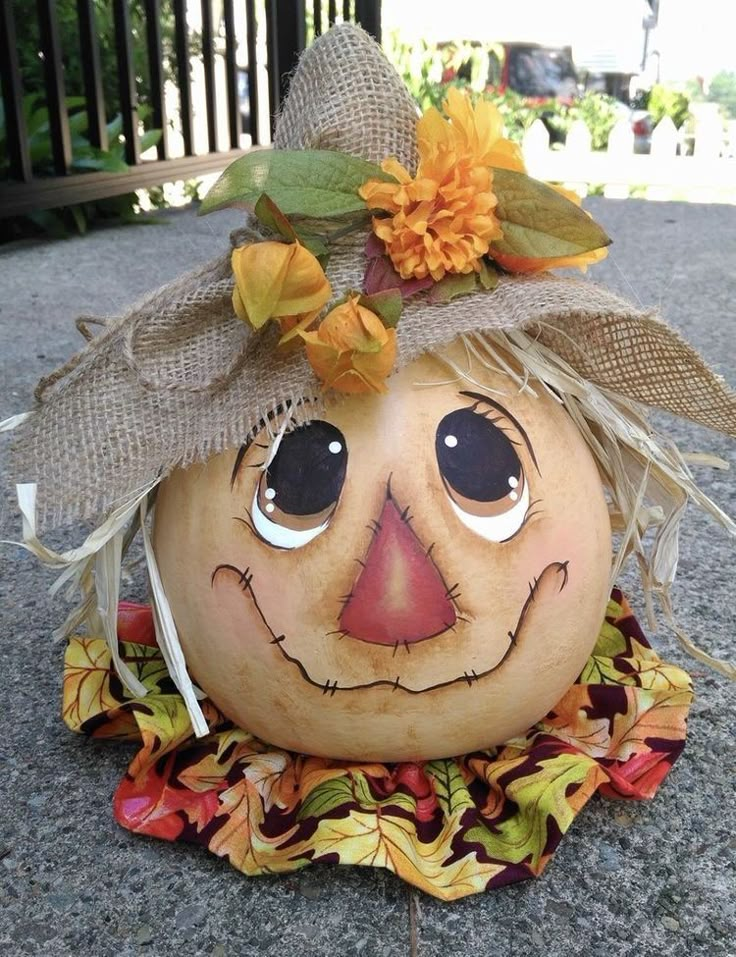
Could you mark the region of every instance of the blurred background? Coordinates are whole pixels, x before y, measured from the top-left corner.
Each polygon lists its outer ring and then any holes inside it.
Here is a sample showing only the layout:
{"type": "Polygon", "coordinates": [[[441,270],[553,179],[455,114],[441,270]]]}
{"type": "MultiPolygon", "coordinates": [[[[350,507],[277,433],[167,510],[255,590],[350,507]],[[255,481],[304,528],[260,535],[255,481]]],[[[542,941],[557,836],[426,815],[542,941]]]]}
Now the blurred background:
{"type": "Polygon", "coordinates": [[[0,0],[0,242],[37,234],[64,236],[110,220],[126,221],[161,207],[183,205],[201,197],[214,177],[242,150],[269,144],[275,115],[299,52],[334,22],[357,21],[380,40],[422,109],[441,103],[449,84],[464,86],[496,102],[504,117],[507,135],[521,143],[531,175],[567,184],[583,195],[736,203],[736,6],[714,0],[521,0],[506,4],[467,0],[117,0],[0,0]]]}

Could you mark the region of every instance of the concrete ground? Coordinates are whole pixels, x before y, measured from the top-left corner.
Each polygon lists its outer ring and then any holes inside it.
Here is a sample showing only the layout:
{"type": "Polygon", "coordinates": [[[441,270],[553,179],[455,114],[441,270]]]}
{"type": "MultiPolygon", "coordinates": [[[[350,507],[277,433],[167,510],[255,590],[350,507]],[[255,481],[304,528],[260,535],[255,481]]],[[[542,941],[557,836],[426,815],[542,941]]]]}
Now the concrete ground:
{"type": "MultiPolygon", "coordinates": [[[[3,747],[0,768],[0,951],[12,955],[157,955],[360,955],[364,957],[493,955],[497,957],[729,957],[736,954],[734,742],[735,687],[687,657],[663,628],[656,641],[659,650],[694,673],[697,692],[686,751],[652,804],[610,803],[594,799],[578,817],[542,879],[446,905],[414,892],[389,873],[368,869],[315,866],[292,876],[248,879],[205,851],[131,835],[114,824],[110,800],[131,752],[126,747],[81,739],[67,731],[59,717],[62,649],[49,638],[64,613],[45,593],[50,577],[18,549],[0,552],[0,620],[3,747]]],[[[0,250],[0,419],[30,407],[34,383],[80,345],[72,320],[81,313],[113,314],[140,294],[210,256],[227,242],[228,214],[197,220],[190,211],[161,215],[162,225],[113,228],[66,241],[24,243],[0,250]]],[[[730,382],[736,383],[736,208],[592,199],[588,206],[616,240],[610,258],[594,271],[594,278],[648,304],[656,304],[730,382]]],[[[675,601],[685,629],[712,653],[733,658],[735,545],[694,514],[684,526],[675,601]]],[[[736,447],[723,437],[677,422],[671,428],[684,449],[713,451],[736,465],[736,447]]],[[[736,516],[736,484],[732,473],[699,471],[699,483],[731,514],[736,516]]],[[[640,592],[631,573],[624,579],[636,608],[641,609],[640,592]]]]}

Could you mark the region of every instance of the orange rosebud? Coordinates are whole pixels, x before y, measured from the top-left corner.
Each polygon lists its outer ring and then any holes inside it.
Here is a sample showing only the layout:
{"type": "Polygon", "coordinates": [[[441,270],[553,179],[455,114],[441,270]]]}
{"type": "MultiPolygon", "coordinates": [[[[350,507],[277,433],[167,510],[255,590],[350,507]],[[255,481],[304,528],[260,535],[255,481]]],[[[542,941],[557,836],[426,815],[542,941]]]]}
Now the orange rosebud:
{"type": "Polygon", "coordinates": [[[295,317],[299,322],[308,313],[317,314],[331,297],[331,286],[319,262],[313,254],[299,243],[284,243],[273,241],[262,241],[233,249],[231,261],[235,280],[233,295],[233,306],[237,316],[259,330],[270,318],[295,317]]]}
{"type": "Polygon", "coordinates": [[[359,305],[359,297],[352,297],[329,312],[315,332],[300,332],[305,343],[308,361],[325,389],[331,388],[344,393],[383,393],[387,391],[385,381],[395,362],[397,349],[395,329],[385,327],[377,315],[366,307],[359,305]]]}

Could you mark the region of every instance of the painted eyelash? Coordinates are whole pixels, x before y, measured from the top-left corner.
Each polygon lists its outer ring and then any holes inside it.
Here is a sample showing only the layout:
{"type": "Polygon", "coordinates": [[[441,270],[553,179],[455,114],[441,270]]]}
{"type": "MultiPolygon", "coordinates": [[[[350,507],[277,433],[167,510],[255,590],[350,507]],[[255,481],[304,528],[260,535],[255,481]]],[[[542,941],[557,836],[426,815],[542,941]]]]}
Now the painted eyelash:
{"type": "Polygon", "coordinates": [[[257,539],[270,547],[283,551],[287,551],[288,550],[279,545],[275,545],[263,537],[256,528],[252,517],[252,513],[249,508],[245,508],[244,510],[248,518],[244,518],[240,516],[233,516],[233,520],[249,529],[249,530],[257,539]]]}
{"type": "MultiPolygon", "coordinates": [[[[480,402],[476,402],[469,410],[481,416],[494,425],[498,430],[503,432],[508,436],[512,436],[516,434],[515,430],[497,423],[510,421],[505,416],[501,415],[490,417],[493,410],[489,409],[485,411],[477,411],[480,402]]],[[[522,447],[522,443],[509,437],[511,444],[518,447],[522,447]]]]}
{"type": "Polygon", "coordinates": [[[477,405],[484,404],[488,405],[490,410],[497,412],[513,425],[523,440],[526,446],[535,467],[541,478],[541,471],[535,453],[528,435],[519,421],[501,405],[488,397],[478,393],[467,391],[461,391],[459,395],[466,398],[475,400],[475,406],[472,407],[474,412],[477,405]]]}
{"type": "MultiPolygon", "coordinates": [[[[249,449],[253,446],[266,450],[271,449],[271,444],[265,444],[254,441],[263,428],[265,428],[267,423],[266,419],[262,419],[259,425],[250,432],[246,440],[240,447],[238,451],[231,475],[230,485],[233,489],[237,478],[244,458],[249,449]]],[[[267,416],[269,422],[275,417],[290,409],[291,403],[287,402],[285,406],[280,405],[271,413],[267,416]]],[[[264,463],[261,463],[260,467],[262,468],[264,463]]]]}
{"type": "Polygon", "coordinates": [[[523,520],[515,534],[517,534],[533,519],[543,514],[543,509],[535,510],[535,507],[541,503],[541,499],[535,499],[530,502],[523,520]]]}
{"type": "MultiPolygon", "coordinates": [[[[498,430],[503,432],[508,436],[512,436],[517,434],[515,429],[506,427],[497,423],[510,422],[508,418],[502,414],[496,414],[494,418],[492,414],[498,411],[490,407],[484,411],[478,411],[482,401],[478,400],[470,407],[470,411],[484,418],[495,426],[498,430]]],[[[522,447],[522,443],[509,437],[509,441],[515,446],[522,447]]]]}

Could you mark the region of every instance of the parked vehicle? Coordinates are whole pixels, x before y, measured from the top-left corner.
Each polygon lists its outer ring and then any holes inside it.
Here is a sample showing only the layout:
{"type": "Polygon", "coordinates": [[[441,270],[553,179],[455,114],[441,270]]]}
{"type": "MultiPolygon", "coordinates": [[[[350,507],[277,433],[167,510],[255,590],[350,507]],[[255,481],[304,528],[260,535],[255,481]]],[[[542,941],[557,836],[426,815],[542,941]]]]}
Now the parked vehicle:
{"type": "Polygon", "coordinates": [[[570,47],[554,47],[536,43],[508,42],[489,45],[472,41],[462,45],[462,49],[475,48],[481,58],[484,52],[488,59],[479,63],[477,57],[465,59],[459,63],[453,54],[457,47],[454,43],[439,44],[439,48],[448,51],[448,65],[443,74],[443,82],[451,82],[455,79],[471,81],[475,69],[475,81],[485,82],[486,89],[501,94],[512,92],[521,98],[524,106],[541,108],[538,115],[547,128],[552,142],[560,142],[563,138],[559,124],[555,123],[554,110],[544,111],[544,105],[553,101],[566,105],[572,104],[579,95],[580,87],[570,47]]]}
{"type": "MultiPolygon", "coordinates": [[[[477,40],[462,44],[462,49],[487,47],[487,63],[486,86],[501,93],[511,90],[529,100],[531,106],[553,98],[569,104],[579,93],[579,82],[570,47],[554,47],[531,43],[496,43],[488,47],[477,40]]],[[[443,74],[443,82],[450,82],[455,79],[471,80],[473,66],[470,59],[466,59],[458,64],[453,55],[457,45],[453,42],[444,42],[437,46],[448,54],[448,64],[443,74]]]]}
{"type": "Polygon", "coordinates": [[[528,43],[502,43],[500,56],[496,49],[489,52],[488,76],[487,84],[501,92],[510,89],[535,103],[553,98],[564,103],[571,103],[579,94],[579,82],[570,47],[554,47],[528,43]]]}

